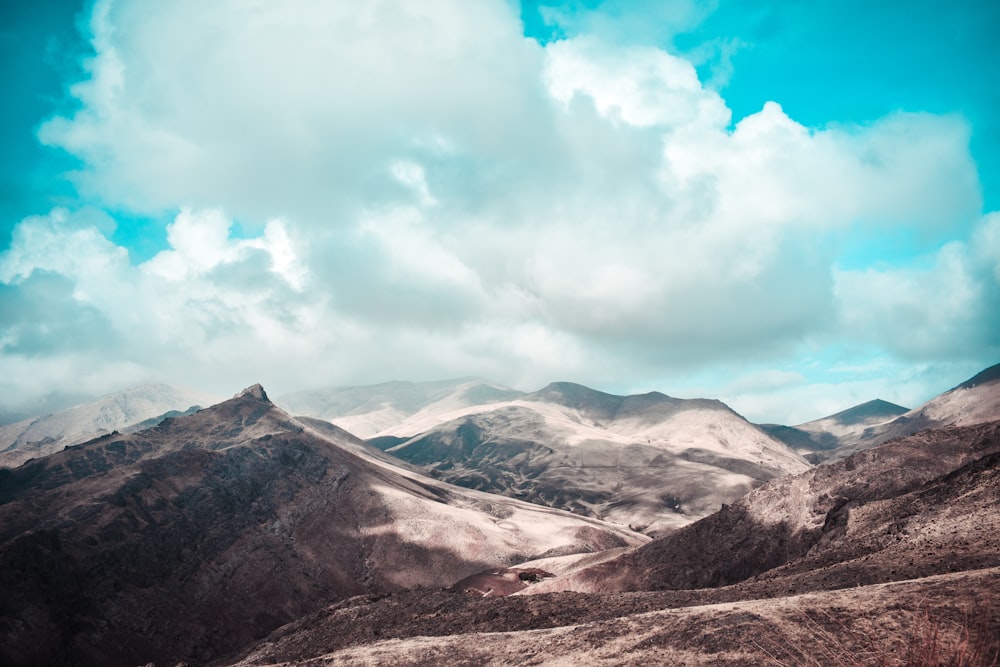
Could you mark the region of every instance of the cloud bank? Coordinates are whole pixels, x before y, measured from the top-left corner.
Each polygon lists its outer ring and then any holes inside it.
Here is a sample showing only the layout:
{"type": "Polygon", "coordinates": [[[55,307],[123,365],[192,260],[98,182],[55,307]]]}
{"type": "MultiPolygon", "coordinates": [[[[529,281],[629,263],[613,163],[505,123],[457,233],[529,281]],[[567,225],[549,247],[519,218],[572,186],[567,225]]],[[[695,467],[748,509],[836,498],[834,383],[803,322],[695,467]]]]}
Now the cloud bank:
{"type": "Polygon", "coordinates": [[[526,387],[565,377],[609,388],[672,388],[668,378],[714,370],[748,374],[738,392],[773,392],[782,372],[754,374],[833,346],[916,363],[942,359],[973,364],[1000,351],[1000,217],[982,214],[977,172],[968,150],[970,128],[961,117],[901,112],[864,126],[804,127],[773,102],[735,123],[723,97],[700,82],[692,63],[658,48],[629,46],[583,33],[542,46],[526,37],[508,2],[341,3],[149,2],[97,2],[90,25],[95,52],[87,78],[72,87],[80,110],[42,124],[39,139],[79,157],[83,166],[71,178],[96,207],[149,215],[173,211],[165,250],[141,263],[113,242],[89,209],[57,210],[21,221],[0,261],[0,381],[5,394],[29,398],[70,383],[96,393],[153,377],[223,392],[260,380],[279,392],[309,386],[478,374],[526,387]],[[847,262],[856,239],[868,236],[906,245],[909,256],[896,261],[847,262]]]}

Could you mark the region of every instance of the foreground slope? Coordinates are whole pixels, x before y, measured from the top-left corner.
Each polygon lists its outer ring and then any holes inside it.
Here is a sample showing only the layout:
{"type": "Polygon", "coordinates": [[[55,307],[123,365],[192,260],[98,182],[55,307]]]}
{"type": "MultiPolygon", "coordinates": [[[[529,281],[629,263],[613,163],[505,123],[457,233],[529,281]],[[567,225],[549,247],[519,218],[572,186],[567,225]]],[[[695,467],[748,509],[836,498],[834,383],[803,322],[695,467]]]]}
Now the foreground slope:
{"type": "Polygon", "coordinates": [[[497,405],[468,406],[434,416],[443,423],[408,419],[371,441],[397,457],[430,470],[434,475],[455,484],[501,494],[608,520],[656,535],[685,525],[736,499],[768,479],[808,469],[808,464],[788,447],[761,431],[719,401],[675,398],[656,392],[630,396],[611,395],[571,383],[553,383],[541,390],[497,405]]]}
{"type": "Polygon", "coordinates": [[[15,467],[31,458],[38,458],[105,434],[140,426],[145,422],[217,403],[218,398],[202,392],[161,384],[147,384],[106,395],[96,400],[54,413],[43,415],[0,427],[0,467],[15,467]]]}
{"type": "Polygon", "coordinates": [[[335,427],[296,420],[272,404],[258,385],[219,405],[136,434],[106,436],[0,474],[0,637],[0,661],[4,664],[135,664],[209,660],[243,645],[278,626],[344,596],[391,591],[414,586],[444,586],[482,569],[542,556],[634,545],[642,539],[593,520],[453,487],[392,464],[388,458],[335,427]]]}
{"type": "Polygon", "coordinates": [[[989,665],[1000,657],[1000,462],[1000,421],[986,425],[927,431],[872,451],[758,489],[745,502],[604,564],[531,586],[513,597],[496,598],[451,591],[348,599],[291,624],[229,661],[241,665],[300,664],[387,664],[410,665],[518,664],[533,665],[599,664],[618,665],[677,664],[743,665],[926,664],[932,654],[943,664],[989,665]],[[965,662],[947,662],[962,654],[965,662]]]}
{"type": "Polygon", "coordinates": [[[994,600],[1000,585],[1000,567],[904,581],[771,598],[729,600],[711,591],[679,597],[668,593],[634,593],[611,596],[587,596],[566,593],[524,598],[474,598],[441,592],[395,600],[354,600],[325,610],[281,629],[245,653],[222,663],[244,667],[270,665],[392,665],[400,667],[445,667],[451,665],[522,665],[558,667],[599,664],[604,666],[697,665],[752,667],[759,665],[827,666],[832,665],[872,665],[908,667],[924,664],[993,665],[1000,652],[1000,607],[994,600]]]}

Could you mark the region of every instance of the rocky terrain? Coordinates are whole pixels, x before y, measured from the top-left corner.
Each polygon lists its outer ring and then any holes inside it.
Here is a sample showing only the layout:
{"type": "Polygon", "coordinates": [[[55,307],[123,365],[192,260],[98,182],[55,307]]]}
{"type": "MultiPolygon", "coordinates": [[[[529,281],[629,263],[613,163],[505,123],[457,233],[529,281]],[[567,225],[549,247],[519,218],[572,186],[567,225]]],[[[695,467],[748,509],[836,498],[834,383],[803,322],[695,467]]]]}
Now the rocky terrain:
{"type": "Polygon", "coordinates": [[[333,426],[297,420],[273,405],[258,385],[218,405],[135,434],[112,434],[0,473],[0,664],[124,664],[204,662],[240,647],[275,628],[336,600],[354,595],[443,586],[490,567],[504,566],[538,557],[599,551],[642,543],[646,538],[598,521],[456,487],[425,478],[333,426]]]}
{"type": "Polygon", "coordinates": [[[116,392],[71,408],[0,426],[0,467],[16,467],[31,458],[38,458],[114,431],[140,430],[154,425],[165,418],[192,411],[218,402],[218,397],[188,389],[160,384],[147,384],[116,392]]]}

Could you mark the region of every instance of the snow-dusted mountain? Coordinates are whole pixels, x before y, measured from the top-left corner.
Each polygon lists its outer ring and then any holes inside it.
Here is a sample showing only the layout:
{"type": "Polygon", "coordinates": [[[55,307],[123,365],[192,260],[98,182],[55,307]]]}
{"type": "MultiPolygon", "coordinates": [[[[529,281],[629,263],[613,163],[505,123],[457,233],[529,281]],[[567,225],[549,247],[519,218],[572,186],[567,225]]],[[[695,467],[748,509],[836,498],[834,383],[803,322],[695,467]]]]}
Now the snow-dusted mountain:
{"type": "Polygon", "coordinates": [[[216,403],[219,397],[190,389],[162,384],[145,384],[103,396],[96,400],[57,412],[36,417],[0,427],[0,467],[14,467],[31,458],[42,457],[65,448],[114,431],[123,431],[138,425],[150,425],[148,421],[216,403]]]}
{"type": "Polygon", "coordinates": [[[507,401],[488,404],[467,404],[446,412],[436,408],[419,412],[384,430],[370,442],[453,483],[601,518],[653,534],[669,531],[715,511],[722,503],[731,502],[769,478],[808,469],[808,464],[784,444],[760,430],[718,400],[676,399],[657,392],[632,396],[611,395],[576,384],[561,382],[507,401]]]}
{"type": "Polygon", "coordinates": [[[275,398],[275,402],[293,414],[303,415],[326,420],[361,438],[369,438],[380,435],[407,422],[436,424],[443,420],[440,416],[471,406],[485,405],[506,401],[523,394],[507,387],[476,378],[460,378],[434,382],[388,382],[374,385],[350,387],[338,387],[298,392],[275,398]]]}

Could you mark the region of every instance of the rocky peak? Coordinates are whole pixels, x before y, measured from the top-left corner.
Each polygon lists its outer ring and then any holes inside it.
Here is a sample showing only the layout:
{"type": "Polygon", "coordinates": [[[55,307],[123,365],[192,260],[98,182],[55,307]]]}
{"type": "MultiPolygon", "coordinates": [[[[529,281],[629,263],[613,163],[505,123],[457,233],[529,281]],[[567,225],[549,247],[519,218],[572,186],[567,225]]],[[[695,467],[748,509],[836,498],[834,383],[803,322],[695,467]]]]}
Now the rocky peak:
{"type": "Polygon", "coordinates": [[[248,397],[265,402],[270,403],[270,401],[262,385],[258,383],[243,390],[234,396],[234,398],[248,397]]]}

